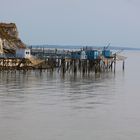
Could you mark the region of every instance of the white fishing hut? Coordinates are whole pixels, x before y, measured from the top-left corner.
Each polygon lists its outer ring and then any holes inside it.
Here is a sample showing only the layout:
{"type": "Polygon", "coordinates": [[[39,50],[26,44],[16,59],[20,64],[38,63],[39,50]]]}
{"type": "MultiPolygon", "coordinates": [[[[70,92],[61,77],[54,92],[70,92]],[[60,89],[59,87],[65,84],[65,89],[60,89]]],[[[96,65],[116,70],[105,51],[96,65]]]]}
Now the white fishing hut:
{"type": "Polygon", "coordinates": [[[16,51],[16,57],[19,58],[30,58],[31,57],[31,53],[30,49],[26,48],[27,49],[23,48],[18,48],[16,51]]]}

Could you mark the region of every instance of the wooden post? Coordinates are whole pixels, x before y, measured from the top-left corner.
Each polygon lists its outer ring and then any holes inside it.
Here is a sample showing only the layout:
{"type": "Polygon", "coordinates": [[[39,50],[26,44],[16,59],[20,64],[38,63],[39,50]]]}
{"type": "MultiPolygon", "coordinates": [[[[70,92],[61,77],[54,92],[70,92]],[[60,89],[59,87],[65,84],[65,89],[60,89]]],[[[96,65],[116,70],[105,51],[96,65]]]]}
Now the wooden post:
{"type": "Polygon", "coordinates": [[[116,66],[116,55],[115,53],[114,60],[114,72],[115,74],[116,66]]]}
{"type": "Polygon", "coordinates": [[[77,70],[76,59],[74,61],[74,73],[77,73],[77,70]]]}
{"type": "Polygon", "coordinates": [[[113,67],[113,62],[111,62],[111,72],[113,67]]]}
{"type": "Polygon", "coordinates": [[[125,61],[123,59],[123,70],[124,72],[125,65],[125,61]]]}
{"type": "Polygon", "coordinates": [[[61,67],[62,65],[62,72],[64,75],[65,71],[65,60],[66,59],[62,58],[61,67]]]}

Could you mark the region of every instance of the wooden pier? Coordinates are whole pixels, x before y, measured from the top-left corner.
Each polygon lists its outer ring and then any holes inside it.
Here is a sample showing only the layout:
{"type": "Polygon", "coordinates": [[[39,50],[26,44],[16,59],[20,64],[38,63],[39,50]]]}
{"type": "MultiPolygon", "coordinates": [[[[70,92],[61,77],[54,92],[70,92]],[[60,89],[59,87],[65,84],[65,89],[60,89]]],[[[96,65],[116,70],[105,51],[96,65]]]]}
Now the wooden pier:
{"type": "Polygon", "coordinates": [[[95,73],[99,73],[103,72],[114,71],[115,73],[116,64],[116,60],[113,58],[109,58],[111,59],[101,59],[91,60],[85,59],[87,60],[75,59],[62,59],[58,61],[61,61],[60,65],[58,67],[58,71],[64,74],[67,73],[73,73],[75,74],[79,72],[80,73],[85,74],[89,74],[94,72],[95,73]]]}
{"type": "MultiPolygon", "coordinates": [[[[113,55],[111,51],[107,49],[103,50],[99,50],[89,49],[88,48],[80,50],[80,49],[75,51],[65,50],[54,49],[42,48],[32,48],[31,51],[33,55],[38,56],[46,61],[50,69],[57,69],[57,71],[63,73],[63,74],[70,73],[84,73],[82,74],[89,73],[98,73],[111,71],[115,72],[116,68],[117,55],[115,52],[113,55]]],[[[124,69],[124,65],[125,57],[124,57],[119,60],[123,61],[123,71],[124,69]]]]}
{"type": "MultiPolygon", "coordinates": [[[[0,57],[0,71],[7,70],[32,70],[39,69],[41,70],[46,69],[50,69],[51,71],[56,70],[60,73],[64,74],[69,73],[75,73],[73,74],[80,73],[84,74],[97,73],[107,72],[110,71],[115,72],[116,66],[117,56],[116,54],[112,54],[108,56],[108,54],[106,54],[106,56],[100,53],[96,50],[87,50],[89,51],[85,53],[82,49],[82,51],[68,52],[57,55],[56,49],[54,54],[52,53],[49,55],[48,56],[49,52],[46,57],[44,57],[44,53],[43,51],[43,57],[37,58],[39,57],[33,56],[32,56],[29,58],[15,58],[17,57],[10,58],[0,57]],[[85,54],[89,54],[85,56],[83,56],[85,54]]],[[[125,58],[121,57],[122,58],[118,58],[123,62],[122,67],[124,71],[125,58]]],[[[41,55],[42,53],[39,53],[41,57],[41,55]]]]}

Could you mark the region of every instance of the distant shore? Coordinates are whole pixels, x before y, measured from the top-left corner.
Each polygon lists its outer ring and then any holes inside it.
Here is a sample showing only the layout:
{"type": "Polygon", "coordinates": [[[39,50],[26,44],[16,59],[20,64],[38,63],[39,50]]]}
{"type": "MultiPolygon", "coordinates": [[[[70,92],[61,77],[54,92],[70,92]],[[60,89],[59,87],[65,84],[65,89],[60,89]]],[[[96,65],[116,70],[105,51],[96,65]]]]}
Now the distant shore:
{"type": "MultiPolygon", "coordinates": [[[[28,47],[39,48],[37,47],[42,48],[49,48],[64,49],[82,49],[84,47],[89,47],[97,49],[102,49],[106,46],[89,46],[75,45],[53,45],[45,44],[47,45],[43,44],[45,45],[28,45],[28,47]]],[[[110,46],[109,49],[112,50],[129,50],[140,51],[140,48],[126,47],[120,47],[114,46],[110,46]]]]}

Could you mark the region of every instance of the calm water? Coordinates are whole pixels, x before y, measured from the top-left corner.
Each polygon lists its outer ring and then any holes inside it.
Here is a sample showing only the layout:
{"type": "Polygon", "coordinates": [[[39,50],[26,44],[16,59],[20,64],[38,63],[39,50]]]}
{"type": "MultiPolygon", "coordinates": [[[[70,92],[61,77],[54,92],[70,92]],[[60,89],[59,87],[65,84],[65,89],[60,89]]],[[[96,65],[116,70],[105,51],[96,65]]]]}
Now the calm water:
{"type": "Polygon", "coordinates": [[[125,53],[128,58],[125,67],[125,72],[122,71],[122,63],[118,63],[117,66],[116,74],[110,72],[103,74],[81,76],[67,75],[64,77],[57,73],[33,71],[23,72],[14,72],[10,73],[4,72],[0,72],[0,139],[3,140],[94,140],[140,140],[140,83],[140,52],[125,53]]]}

